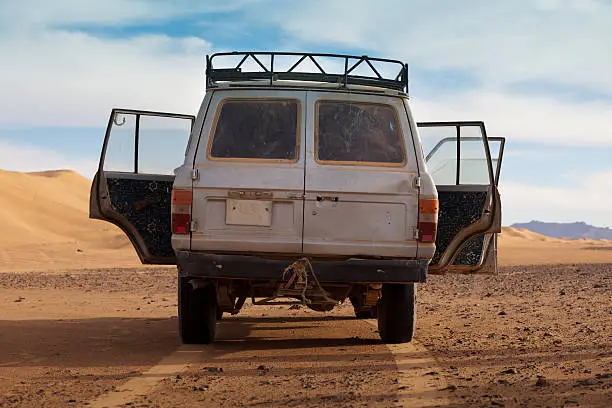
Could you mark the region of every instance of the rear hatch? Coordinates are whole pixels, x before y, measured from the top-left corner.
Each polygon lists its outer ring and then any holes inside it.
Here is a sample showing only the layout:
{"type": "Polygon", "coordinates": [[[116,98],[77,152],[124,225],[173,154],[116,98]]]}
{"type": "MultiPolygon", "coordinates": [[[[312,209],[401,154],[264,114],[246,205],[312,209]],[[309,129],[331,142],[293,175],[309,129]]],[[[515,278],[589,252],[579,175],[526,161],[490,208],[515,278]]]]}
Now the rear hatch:
{"type": "Polygon", "coordinates": [[[417,253],[418,190],[415,185],[418,173],[407,115],[401,98],[341,92],[236,90],[215,91],[211,101],[212,110],[205,121],[194,165],[193,202],[192,251],[270,254],[304,254],[322,258],[349,257],[415,257],[417,253]]]}
{"type": "Polygon", "coordinates": [[[308,91],[308,110],[306,133],[306,163],[303,248],[304,254],[325,257],[343,256],[366,257],[415,257],[417,253],[418,190],[415,183],[418,174],[410,128],[403,103],[401,98],[366,94],[308,91]]]}
{"type": "Polygon", "coordinates": [[[302,253],[303,208],[305,148],[303,141],[306,92],[292,91],[227,90],[214,92],[211,101],[211,108],[204,123],[194,165],[193,198],[193,219],[191,249],[220,253],[279,253],[298,254],[302,253]]]}

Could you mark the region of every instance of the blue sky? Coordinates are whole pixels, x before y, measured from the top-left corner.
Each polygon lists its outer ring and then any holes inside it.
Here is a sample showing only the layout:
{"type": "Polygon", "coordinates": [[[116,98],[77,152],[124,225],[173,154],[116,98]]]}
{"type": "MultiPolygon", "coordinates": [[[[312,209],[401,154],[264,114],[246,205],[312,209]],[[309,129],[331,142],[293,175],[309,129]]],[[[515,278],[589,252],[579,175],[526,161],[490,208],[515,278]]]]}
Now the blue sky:
{"type": "Polygon", "coordinates": [[[89,178],[95,170],[108,113],[113,106],[195,114],[204,92],[204,57],[207,52],[235,50],[275,50],[352,53],[401,59],[410,64],[412,107],[417,120],[484,120],[490,134],[508,137],[501,180],[504,208],[504,225],[534,219],[565,222],[582,220],[597,225],[612,226],[612,52],[612,0],[516,0],[509,2],[435,0],[423,1],[256,0],[192,1],[115,0],[79,2],[73,0],[1,2],[0,7],[0,168],[24,171],[71,167],[89,178]]]}

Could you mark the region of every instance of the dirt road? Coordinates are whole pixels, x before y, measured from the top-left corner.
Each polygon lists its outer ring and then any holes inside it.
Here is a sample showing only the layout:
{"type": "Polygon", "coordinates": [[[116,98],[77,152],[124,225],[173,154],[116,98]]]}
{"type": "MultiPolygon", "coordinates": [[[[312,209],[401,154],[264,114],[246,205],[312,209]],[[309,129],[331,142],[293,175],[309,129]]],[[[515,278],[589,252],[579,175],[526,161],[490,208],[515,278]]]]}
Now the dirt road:
{"type": "Polygon", "coordinates": [[[255,307],[248,305],[239,316],[225,317],[219,327],[218,341],[212,346],[181,347],[177,332],[175,281],[174,270],[168,268],[89,270],[47,274],[0,274],[0,407],[102,406],[108,405],[152,407],[159,406],[338,406],[342,407],[455,406],[575,406],[612,407],[612,265],[568,265],[564,266],[504,267],[498,276],[431,276],[428,283],[419,286],[419,317],[416,342],[406,345],[388,347],[380,343],[373,321],[353,319],[351,307],[345,304],[331,313],[316,313],[307,309],[289,310],[287,306],[255,307]]]}

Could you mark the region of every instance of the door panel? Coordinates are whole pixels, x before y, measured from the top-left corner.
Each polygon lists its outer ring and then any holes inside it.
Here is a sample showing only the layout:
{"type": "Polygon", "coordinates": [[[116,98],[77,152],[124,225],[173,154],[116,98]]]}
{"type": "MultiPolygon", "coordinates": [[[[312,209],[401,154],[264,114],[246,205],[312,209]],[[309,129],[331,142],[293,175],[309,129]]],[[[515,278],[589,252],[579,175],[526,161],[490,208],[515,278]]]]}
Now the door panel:
{"type": "Polygon", "coordinates": [[[308,91],[308,104],[309,108],[306,133],[307,143],[304,220],[304,253],[313,256],[397,257],[408,258],[416,256],[417,244],[415,237],[416,223],[418,219],[418,191],[415,187],[415,179],[418,175],[409,124],[401,99],[381,96],[379,103],[373,103],[372,96],[336,94],[308,91]]]}
{"type": "Polygon", "coordinates": [[[505,138],[487,138],[486,131],[483,122],[430,122],[418,124],[420,135],[426,155],[427,168],[434,179],[438,191],[439,207],[438,232],[436,240],[436,251],[430,265],[430,270],[434,272],[475,272],[481,269],[491,246],[495,244],[495,233],[501,232],[501,201],[497,187],[505,138]]]}
{"type": "Polygon", "coordinates": [[[93,181],[90,198],[90,218],[105,220],[119,226],[130,239],[143,263],[164,264],[175,263],[171,240],[170,212],[171,206],[171,194],[174,178],[173,169],[183,163],[186,145],[194,120],[194,116],[154,112],[114,109],[111,113],[105,137],[98,171],[93,181]]]}
{"type": "Polygon", "coordinates": [[[224,252],[301,254],[302,250],[304,175],[304,121],[306,106],[306,93],[278,90],[264,98],[253,98],[253,92],[235,90],[230,92],[217,91],[213,94],[211,106],[218,106],[217,111],[208,115],[203,128],[194,165],[199,177],[193,183],[193,217],[197,224],[192,234],[191,250],[224,252]]]}

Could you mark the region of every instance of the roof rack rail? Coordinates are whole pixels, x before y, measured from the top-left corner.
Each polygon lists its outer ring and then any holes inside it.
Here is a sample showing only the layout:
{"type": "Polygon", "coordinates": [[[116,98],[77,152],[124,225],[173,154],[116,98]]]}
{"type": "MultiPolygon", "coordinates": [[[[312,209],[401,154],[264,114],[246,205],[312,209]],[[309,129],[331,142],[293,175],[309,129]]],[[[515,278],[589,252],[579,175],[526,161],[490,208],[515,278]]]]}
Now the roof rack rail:
{"type": "Polygon", "coordinates": [[[278,85],[275,81],[287,80],[332,83],[340,84],[344,89],[351,85],[359,85],[376,87],[401,91],[408,94],[408,65],[396,60],[337,54],[327,54],[284,52],[227,52],[206,55],[206,75],[207,87],[211,88],[216,87],[219,82],[229,82],[263,80],[268,80],[270,86],[278,85]],[[215,58],[235,56],[234,62],[223,68],[214,66],[215,58]],[[291,65],[286,69],[279,69],[279,57],[284,57],[285,61],[284,65],[291,65]],[[323,68],[324,63],[336,65],[335,73],[323,68]],[[307,72],[296,70],[305,68],[310,62],[315,68],[307,72]],[[356,74],[355,70],[360,66],[367,69],[366,73],[356,74]],[[288,58],[290,64],[286,64],[288,58]]]}

